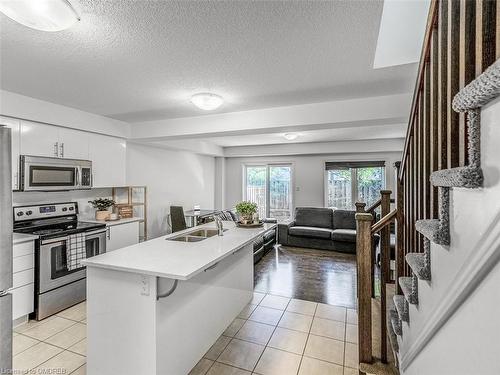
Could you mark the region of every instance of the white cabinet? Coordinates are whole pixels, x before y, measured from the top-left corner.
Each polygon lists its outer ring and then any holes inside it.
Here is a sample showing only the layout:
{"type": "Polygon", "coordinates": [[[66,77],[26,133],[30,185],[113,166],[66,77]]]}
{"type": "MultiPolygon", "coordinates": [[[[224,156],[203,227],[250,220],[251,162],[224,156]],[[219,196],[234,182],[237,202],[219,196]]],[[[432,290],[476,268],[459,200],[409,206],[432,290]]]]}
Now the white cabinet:
{"type": "Polygon", "coordinates": [[[11,292],[13,300],[13,320],[29,314],[34,311],[34,241],[29,241],[13,245],[13,286],[11,292]]]}
{"type": "Polygon", "coordinates": [[[72,129],[64,128],[59,128],[58,136],[59,150],[59,157],[67,158],[72,159],[78,159],[89,160],[89,133],[87,132],[72,129]]]}
{"type": "Polygon", "coordinates": [[[136,222],[132,222],[114,225],[109,225],[107,228],[107,234],[106,251],[108,252],[128,246],[133,245],[139,243],[139,221],[134,221],[136,222]]]}
{"type": "Polygon", "coordinates": [[[16,119],[0,116],[0,125],[4,125],[11,129],[11,137],[12,159],[12,190],[19,190],[19,172],[20,140],[20,121],[16,119]]]}
{"type": "Polygon", "coordinates": [[[59,155],[58,139],[59,135],[59,129],[55,126],[21,120],[21,138],[20,145],[21,155],[29,155],[51,157],[58,157],[59,155]]]}
{"type": "Polygon", "coordinates": [[[100,187],[125,186],[126,161],[126,140],[114,137],[95,134],[89,134],[89,156],[92,161],[93,175],[93,187],[100,187]]]}
{"type": "Polygon", "coordinates": [[[21,154],[28,155],[68,158],[73,159],[89,159],[89,146],[88,135],[89,133],[82,131],[44,124],[22,120],[21,123],[21,154]]]}
{"type": "Polygon", "coordinates": [[[103,187],[124,186],[126,182],[126,143],[125,139],[56,126],[34,122],[0,117],[1,121],[13,129],[13,171],[16,184],[12,189],[18,189],[19,155],[28,155],[77,159],[92,160],[93,164],[92,186],[98,188],[103,187]]]}

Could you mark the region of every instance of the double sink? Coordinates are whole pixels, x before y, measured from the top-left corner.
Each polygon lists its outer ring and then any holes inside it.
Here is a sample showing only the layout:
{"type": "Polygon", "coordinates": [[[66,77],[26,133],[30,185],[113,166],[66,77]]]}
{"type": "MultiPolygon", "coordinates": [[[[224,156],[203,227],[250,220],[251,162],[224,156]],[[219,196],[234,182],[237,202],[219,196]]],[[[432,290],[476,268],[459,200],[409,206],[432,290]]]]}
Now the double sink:
{"type": "MultiPolygon", "coordinates": [[[[173,237],[165,239],[171,241],[188,242],[199,242],[211,237],[215,236],[219,233],[217,229],[199,229],[186,233],[173,237]]],[[[227,231],[227,228],[222,231],[227,231]]]]}

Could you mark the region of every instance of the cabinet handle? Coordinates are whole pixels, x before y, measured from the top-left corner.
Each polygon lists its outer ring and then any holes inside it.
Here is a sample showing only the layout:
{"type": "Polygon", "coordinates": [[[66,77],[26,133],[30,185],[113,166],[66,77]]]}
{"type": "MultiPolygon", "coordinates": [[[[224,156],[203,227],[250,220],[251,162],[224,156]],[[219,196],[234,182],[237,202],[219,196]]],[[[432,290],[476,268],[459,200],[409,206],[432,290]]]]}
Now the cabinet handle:
{"type": "Polygon", "coordinates": [[[64,143],[62,142],[59,147],[60,151],[60,157],[64,157],[64,143]]]}
{"type": "Polygon", "coordinates": [[[107,239],[110,240],[110,227],[108,226],[106,230],[107,234],[107,239]]]}
{"type": "Polygon", "coordinates": [[[58,152],[59,148],[59,142],[55,142],[54,145],[54,156],[57,157],[59,156],[58,152]]]}

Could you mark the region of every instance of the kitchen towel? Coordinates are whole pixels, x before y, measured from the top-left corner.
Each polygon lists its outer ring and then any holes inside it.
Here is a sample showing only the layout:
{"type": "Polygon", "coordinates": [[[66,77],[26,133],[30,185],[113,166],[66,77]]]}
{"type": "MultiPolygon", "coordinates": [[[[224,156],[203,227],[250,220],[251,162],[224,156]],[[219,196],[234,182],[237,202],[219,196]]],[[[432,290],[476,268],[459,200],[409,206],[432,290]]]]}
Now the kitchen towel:
{"type": "Polygon", "coordinates": [[[70,271],[81,267],[81,261],[86,259],[86,239],[84,233],[78,233],[69,236],[68,240],[67,249],[67,267],[70,271]]]}

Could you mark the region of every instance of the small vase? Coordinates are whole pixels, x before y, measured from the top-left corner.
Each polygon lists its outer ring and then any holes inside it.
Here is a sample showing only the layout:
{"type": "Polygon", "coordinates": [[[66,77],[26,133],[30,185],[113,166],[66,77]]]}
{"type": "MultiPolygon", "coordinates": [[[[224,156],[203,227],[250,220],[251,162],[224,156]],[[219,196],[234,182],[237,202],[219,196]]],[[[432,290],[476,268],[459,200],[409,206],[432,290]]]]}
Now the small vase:
{"type": "Polygon", "coordinates": [[[102,211],[103,210],[97,210],[95,213],[95,219],[101,221],[102,221],[106,220],[110,213],[110,212],[106,210],[102,211]]]}

